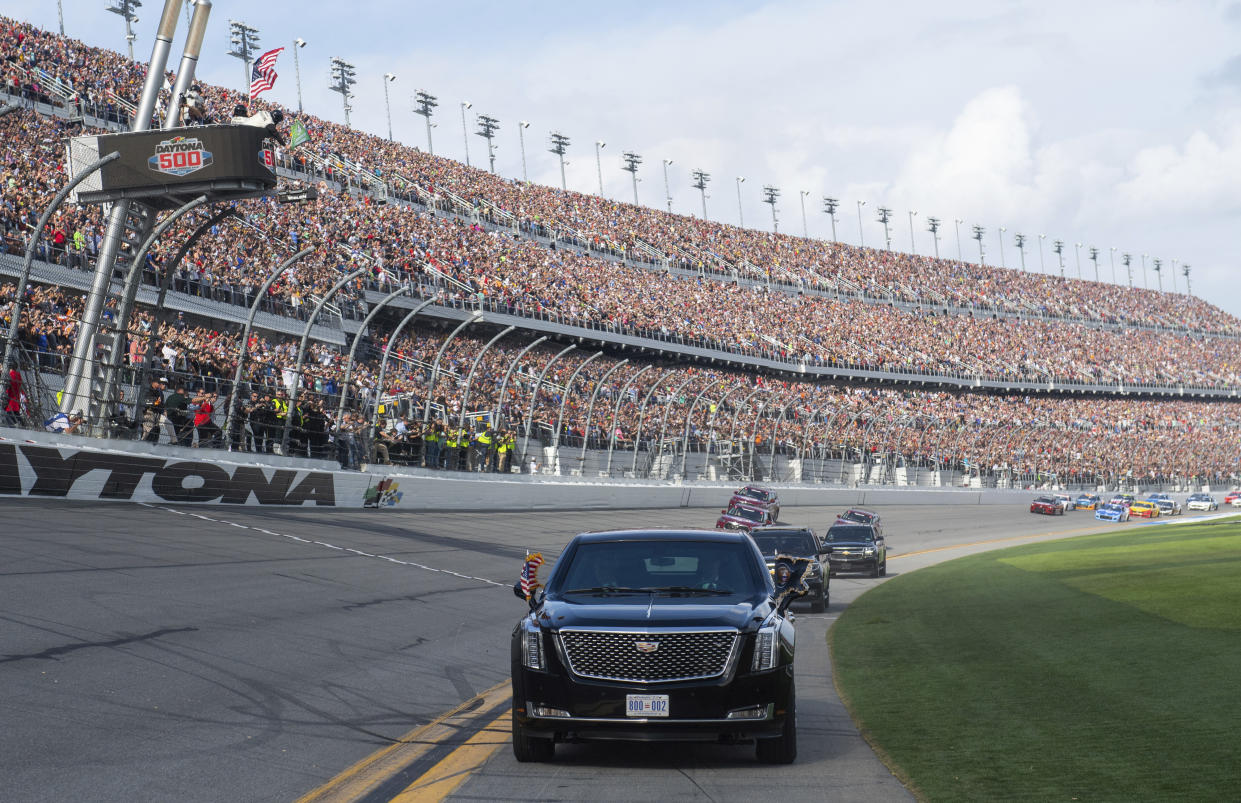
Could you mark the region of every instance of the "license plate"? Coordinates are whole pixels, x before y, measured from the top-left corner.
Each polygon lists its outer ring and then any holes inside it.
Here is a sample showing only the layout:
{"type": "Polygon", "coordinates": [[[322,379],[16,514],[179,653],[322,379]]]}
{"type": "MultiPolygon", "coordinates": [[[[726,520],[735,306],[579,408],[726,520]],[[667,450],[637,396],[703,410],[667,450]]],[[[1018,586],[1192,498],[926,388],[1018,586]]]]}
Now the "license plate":
{"type": "Polygon", "coordinates": [[[626,696],[626,715],[630,717],[669,717],[669,695],[663,694],[631,694],[626,696]]]}

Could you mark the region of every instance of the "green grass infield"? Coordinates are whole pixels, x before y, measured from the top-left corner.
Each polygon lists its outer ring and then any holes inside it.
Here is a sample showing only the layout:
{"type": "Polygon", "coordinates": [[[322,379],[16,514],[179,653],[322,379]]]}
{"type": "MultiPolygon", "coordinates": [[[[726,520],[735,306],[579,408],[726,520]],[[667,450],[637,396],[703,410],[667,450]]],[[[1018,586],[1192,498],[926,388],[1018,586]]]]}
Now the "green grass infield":
{"type": "Polygon", "coordinates": [[[838,689],[864,734],[894,772],[923,800],[1145,801],[1238,799],[1241,770],[1241,522],[1232,519],[1200,524],[1144,527],[1024,546],[967,557],[892,579],[863,595],[846,610],[829,634],[838,689]]]}

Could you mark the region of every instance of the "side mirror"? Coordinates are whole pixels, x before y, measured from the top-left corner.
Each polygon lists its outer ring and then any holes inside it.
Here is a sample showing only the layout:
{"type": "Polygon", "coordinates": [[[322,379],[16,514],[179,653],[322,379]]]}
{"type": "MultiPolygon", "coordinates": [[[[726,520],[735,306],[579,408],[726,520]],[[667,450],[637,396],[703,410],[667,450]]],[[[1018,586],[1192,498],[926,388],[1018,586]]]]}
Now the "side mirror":
{"type": "Polygon", "coordinates": [[[513,592],[516,597],[524,601],[527,599],[521,587],[521,583],[520,579],[514,582],[513,588],[513,592]]]}
{"type": "Polygon", "coordinates": [[[723,515],[724,515],[728,512],[727,511],[723,509],[719,512],[723,515]]]}

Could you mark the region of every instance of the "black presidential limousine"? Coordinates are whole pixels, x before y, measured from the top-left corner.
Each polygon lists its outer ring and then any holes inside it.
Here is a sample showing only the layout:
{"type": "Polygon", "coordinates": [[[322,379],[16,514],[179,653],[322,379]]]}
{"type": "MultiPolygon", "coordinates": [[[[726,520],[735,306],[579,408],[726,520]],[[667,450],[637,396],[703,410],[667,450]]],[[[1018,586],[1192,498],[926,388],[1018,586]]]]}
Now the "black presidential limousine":
{"type": "MultiPolygon", "coordinates": [[[[619,531],[577,535],[565,548],[544,588],[529,596],[530,611],[514,629],[512,640],[513,748],[518,761],[551,760],[557,742],[591,740],[755,742],[759,761],[789,764],[796,758],[794,631],[786,612],[793,599],[806,592],[801,579],[808,561],[791,557],[776,565],[776,582],[754,542],[745,533],[713,531],[619,531]]],[[[526,599],[519,581],[514,592],[526,599]]]]}

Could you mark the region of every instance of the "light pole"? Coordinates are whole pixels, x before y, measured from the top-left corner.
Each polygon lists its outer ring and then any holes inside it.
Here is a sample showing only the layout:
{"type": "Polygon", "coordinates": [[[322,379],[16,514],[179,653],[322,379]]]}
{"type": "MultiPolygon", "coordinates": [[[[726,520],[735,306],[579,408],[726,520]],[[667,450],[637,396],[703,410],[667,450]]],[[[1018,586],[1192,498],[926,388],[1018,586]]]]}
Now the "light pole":
{"type": "Polygon", "coordinates": [[[1021,267],[1022,272],[1026,272],[1026,268],[1024,260],[1024,247],[1026,242],[1026,238],[1024,234],[1018,233],[1015,236],[1015,244],[1019,251],[1021,267]]]}
{"type": "Polygon", "coordinates": [[[1176,292],[1175,283],[1175,278],[1176,274],[1177,264],[1179,260],[1174,258],[1172,261],[1171,270],[1171,292],[1174,293],[1176,292]]]}
{"type": "Polygon", "coordinates": [[[742,206],[740,185],[745,181],[745,178],[741,176],[736,176],[736,186],[738,207],[739,219],[739,226],[744,228],[744,220],[742,206]]]}
{"type": "Polygon", "coordinates": [[[524,144],[524,130],[528,128],[530,123],[524,120],[519,122],[518,132],[519,134],[519,145],[521,153],[523,177],[523,182],[528,183],[526,155],[524,144]]]}
{"type": "Polygon", "coordinates": [[[350,126],[350,115],[351,107],[348,100],[352,97],[350,90],[356,82],[356,74],[354,65],[336,57],[332,57],[330,61],[330,73],[335,83],[328,86],[331,90],[341,93],[344,111],[346,128],[350,126]]]}
{"type": "Polygon", "coordinates": [[[778,234],[778,220],[776,212],[776,206],[777,200],[781,193],[779,189],[771,185],[764,185],[762,190],[764,197],[763,202],[769,204],[771,207],[773,223],[773,232],[778,234]]]}
{"type": "Polygon", "coordinates": [[[1109,259],[1113,280],[1113,284],[1117,284],[1117,280],[1115,268],[1115,260],[1114,258],[1117,247],[1109,247],[1109,259]]]}
{"type": "MultiPolygon", "coordinates": [[[[227,54],[239,58],[243,63],[244,80],[242,92],[249,98],[249,88],[251,84],[251,73],[252,57],[258,45],[260,37],[257,28],[229,19],[231,48],[227,54]]],[[[127,0],[118,0],[123,4],[127,0]]]]}
{"type": "Polygon", "coordinates": [[[1128,283],[1129,288],[1133,288],[1133,273],[1131,265],[1131,255],[1125,252],[1122,256],[1122,263],[1126,268],[1128,283]]]}
{"type": "Polygon", "coordinates": [[[472,103],[468,101],[460,101],[460,106],[465,156],[467,166],[471,166],[468,145],[468,134],[465,111],[472,107],[472,103]]]}
{"type": "Polygon", "coordinates": [[[1080,262],[1080,248],[1083,244],[1078,241],[1075,245],[1075,259],[1079,280],[1083,278],[1080,262]]]}
{"type": "Polygon", "coordinates": [[[808,240],[808,227],[805,209],[805,198],[811,193],[805,189],[800,192],[800,202],[803,221],[803,237],[808,240]]]}
{"type": "Polygon", "coordinates": [[[913,220],[913,218],[919,213],[911,209],[908,214],[911,242],[911,248],[910,252],[915,255],[917,254],[913,220]]]}
{"type": "MultiPolygon", "coordinates": [[[[134,52],[133,48],[136,37],[132,29],[132,24],[138,22],[139,18],[134,13],[135,8],[141,7],[142,3],[138,0],[112,0],[112,5],[107,10],[121,16],[126,22],[126,37],[130,62],[134,61],[134,52]]],[[[61,33],[63,36],[63,10],[61,16],[61,33]]],[[[248,68],[247,70],[247,81],[248,79],[248,68]]]]}
{"type": "Polygon", "coordinates": [[[702,206],[702,214],[704,222],[707,218],[706,197],[705,191],[706,187],[711,178],[710,174],[705,172],[700,169],[695,169],[690,173],[695,182],[692,186],[700,191],[702,206]]]}
{"type": "Polygon", "coordinates": [[[985,265],[985,252],[983,240],[985,229],[979,225],[972,226],[973,238],[977,240],[979,248],[980,260],[980,265],[985,265]]]}
{"type": "Polygon", "coordinates": [[[564,158],[567,148],[570,143],[570,139],[566,136],[558,132],[551,132],[549,140],[551,144],[549,151],[557,155],[559,159],[560,169],[562,181],[562,190],[567,190],[564,167],[565,163],[564,158]]]}
{"type": "Polygon", "coordinates": [[[1191,267],[1188,263],[1182,266],[1182,272],[1185,278],[1186,284],[1186,296],[1192,295],[1190,280],[1190,275],[1191,267]]]}
{"type": "Polygon", "coordinates": [[[864,248],[864,235],[861,209],[867,202],[860,200],[856,202],[857,206],[857,211],[859,230],[859,247],[864,248]]]}
{"type": "Polygon", "coordinates": [[[390,142],[393,141],[393,137],[391,117],[389,91],[388,84],[396,80],[396,75],[392,73],[384,73],[384,80],[383,84],[384,88],[386,113],[388,125],[388,138],[390,142]]]}
{"type": "Polygon", "coordinates": [[[940,219],[932,216],[927,218],[928,226],[928,230],[933,236],[934,253],[937,260],[939,259],[938,246],[938,242],[939,238],[938,233],[941,223],[940,219]]]}
{"type": "Polygon", "coordinates": [[[1098,262],[1099,250],[1097,247],[1091,246],[1088,250],[1089,257],[1094,264],[1095,278],[1096,283],[1100,281],[1098,267],[1098,262]]]}
{"type": "Polygon", "coordinates": [[[1152,263],[1153,265],[1153,270],[1156,272],[1158,285],[1158,291],[1162,293],[1162,279],[1161,275],[1162,265],[1162,260],[1159,258],[1155,258],[1152,263]]]}
{"type": "Polygon", "coordinates": [[[299,37],[294,39],[294,44],[293,53],[295,61],[295,79],[298,101],[298,111],[299,115],[303,113],[302,88],[300,77],[300,62],[298,52],[300,49],[306,46],[307,42],[299,37]]]}
{"type": "Polygon", "coordinates": [[[422,90],[417,90],[414,96],[414,103],[416,107],[413,112],[425,118],[427,137],[427,151],[429,155],[433,155],[432,131],[432,125],[431,118],[433,114],[433,109],[438,105],[436,96],[430,94],[422,90]]]}
{"type": "Polygon", "coordinates": [[[1006,269],[1006,265],[1003,244],[1003,236],[1007,230],[1005,226],[1000,226],[998,229],[999,248],[1001,260],[1001,267],[1006,269]]]}
{"type": "Polygon", "coordinates": [[[885,246],[886,250],[891,251],[891,242],[889,225],[889,221],[891,217],[891,209],[882,206],[877,209],[877,220],[882,223],[884,229],[885,241],[885,246]]]}
{"type": "Polygon", "coordinates": [[[955,229],[956,233],[956,240],[958,248],[958,260],[963,262],[962,247],[960,235],[960,226],[964,221],[961,219],[954,218],[955,229]]]}
{"type": "Polygon", "coordinates": [[[642,157],[634,152],[627,151],[622,154],[622,159],[625,164],[622,169],[631,173],[634,201],[635,206],[639,205],[637,182],[638,184],[637,172],[638,166],[642,161],[642,157]]]}
{"type": "Polygon", "coordinates": [[[669,188],[668,171],[668,167],[674,163],[672,159],[663,159],[663,173],[665,189],[665,196],[666,206],[669,213],[672,213],[672,200],[669,188]]]}
{"type": "Polygon", "coordinates": [[[1147,269],[1146,268],[1146,260],[1149,254],[1143,253],[1141,255],[1143,275],[1143,289],[1149,289],[1147,269]]]}
{"type": "Polygon", "coordinates": [[[599,195],[602,199],[604,195],[601,166],[601,150],[606,146],[606,142],[600,140],[595,142],[597,163],[597,171],[598,179],[599,195]]]}
{"type": "Polygon", "coordinates": [[[1043,233],[1038,234],[1039,244],[1040,268],[1040,273],[1046,274],[1043,247],[1043,243],[1047,236],[1043,233]]]}
{"type": "Polygon", "coordinates": [[[497,119],[485,114],[481,114],[476,117],[478,128],[476,134],[486,140],[488,155],[490,172],[495,173],[494,134],[500,127],[497,119]]]}
{"type": "Polygon", "coordinates": [[[63,0],[57,0],[58,12],[59,33],[62,37],[65,36],[63,10],[63,0]]]}
{"type": "Polygon", "coordinates": [[[823,211],[828,214],[831,222],[832,236],[832,241],[837,243],[836,222],[835,213],[839,207],[839,203],[837,199],[825,196],[823,199],[823,211]]]}
{"type": "Polygon", "coordinates": [[[1053,242],[1053,252],[1057,254],[1061,278],[1065,278],[1065,268],[1063,254],[1064,242],[1058,239],[1053,242]]]}

